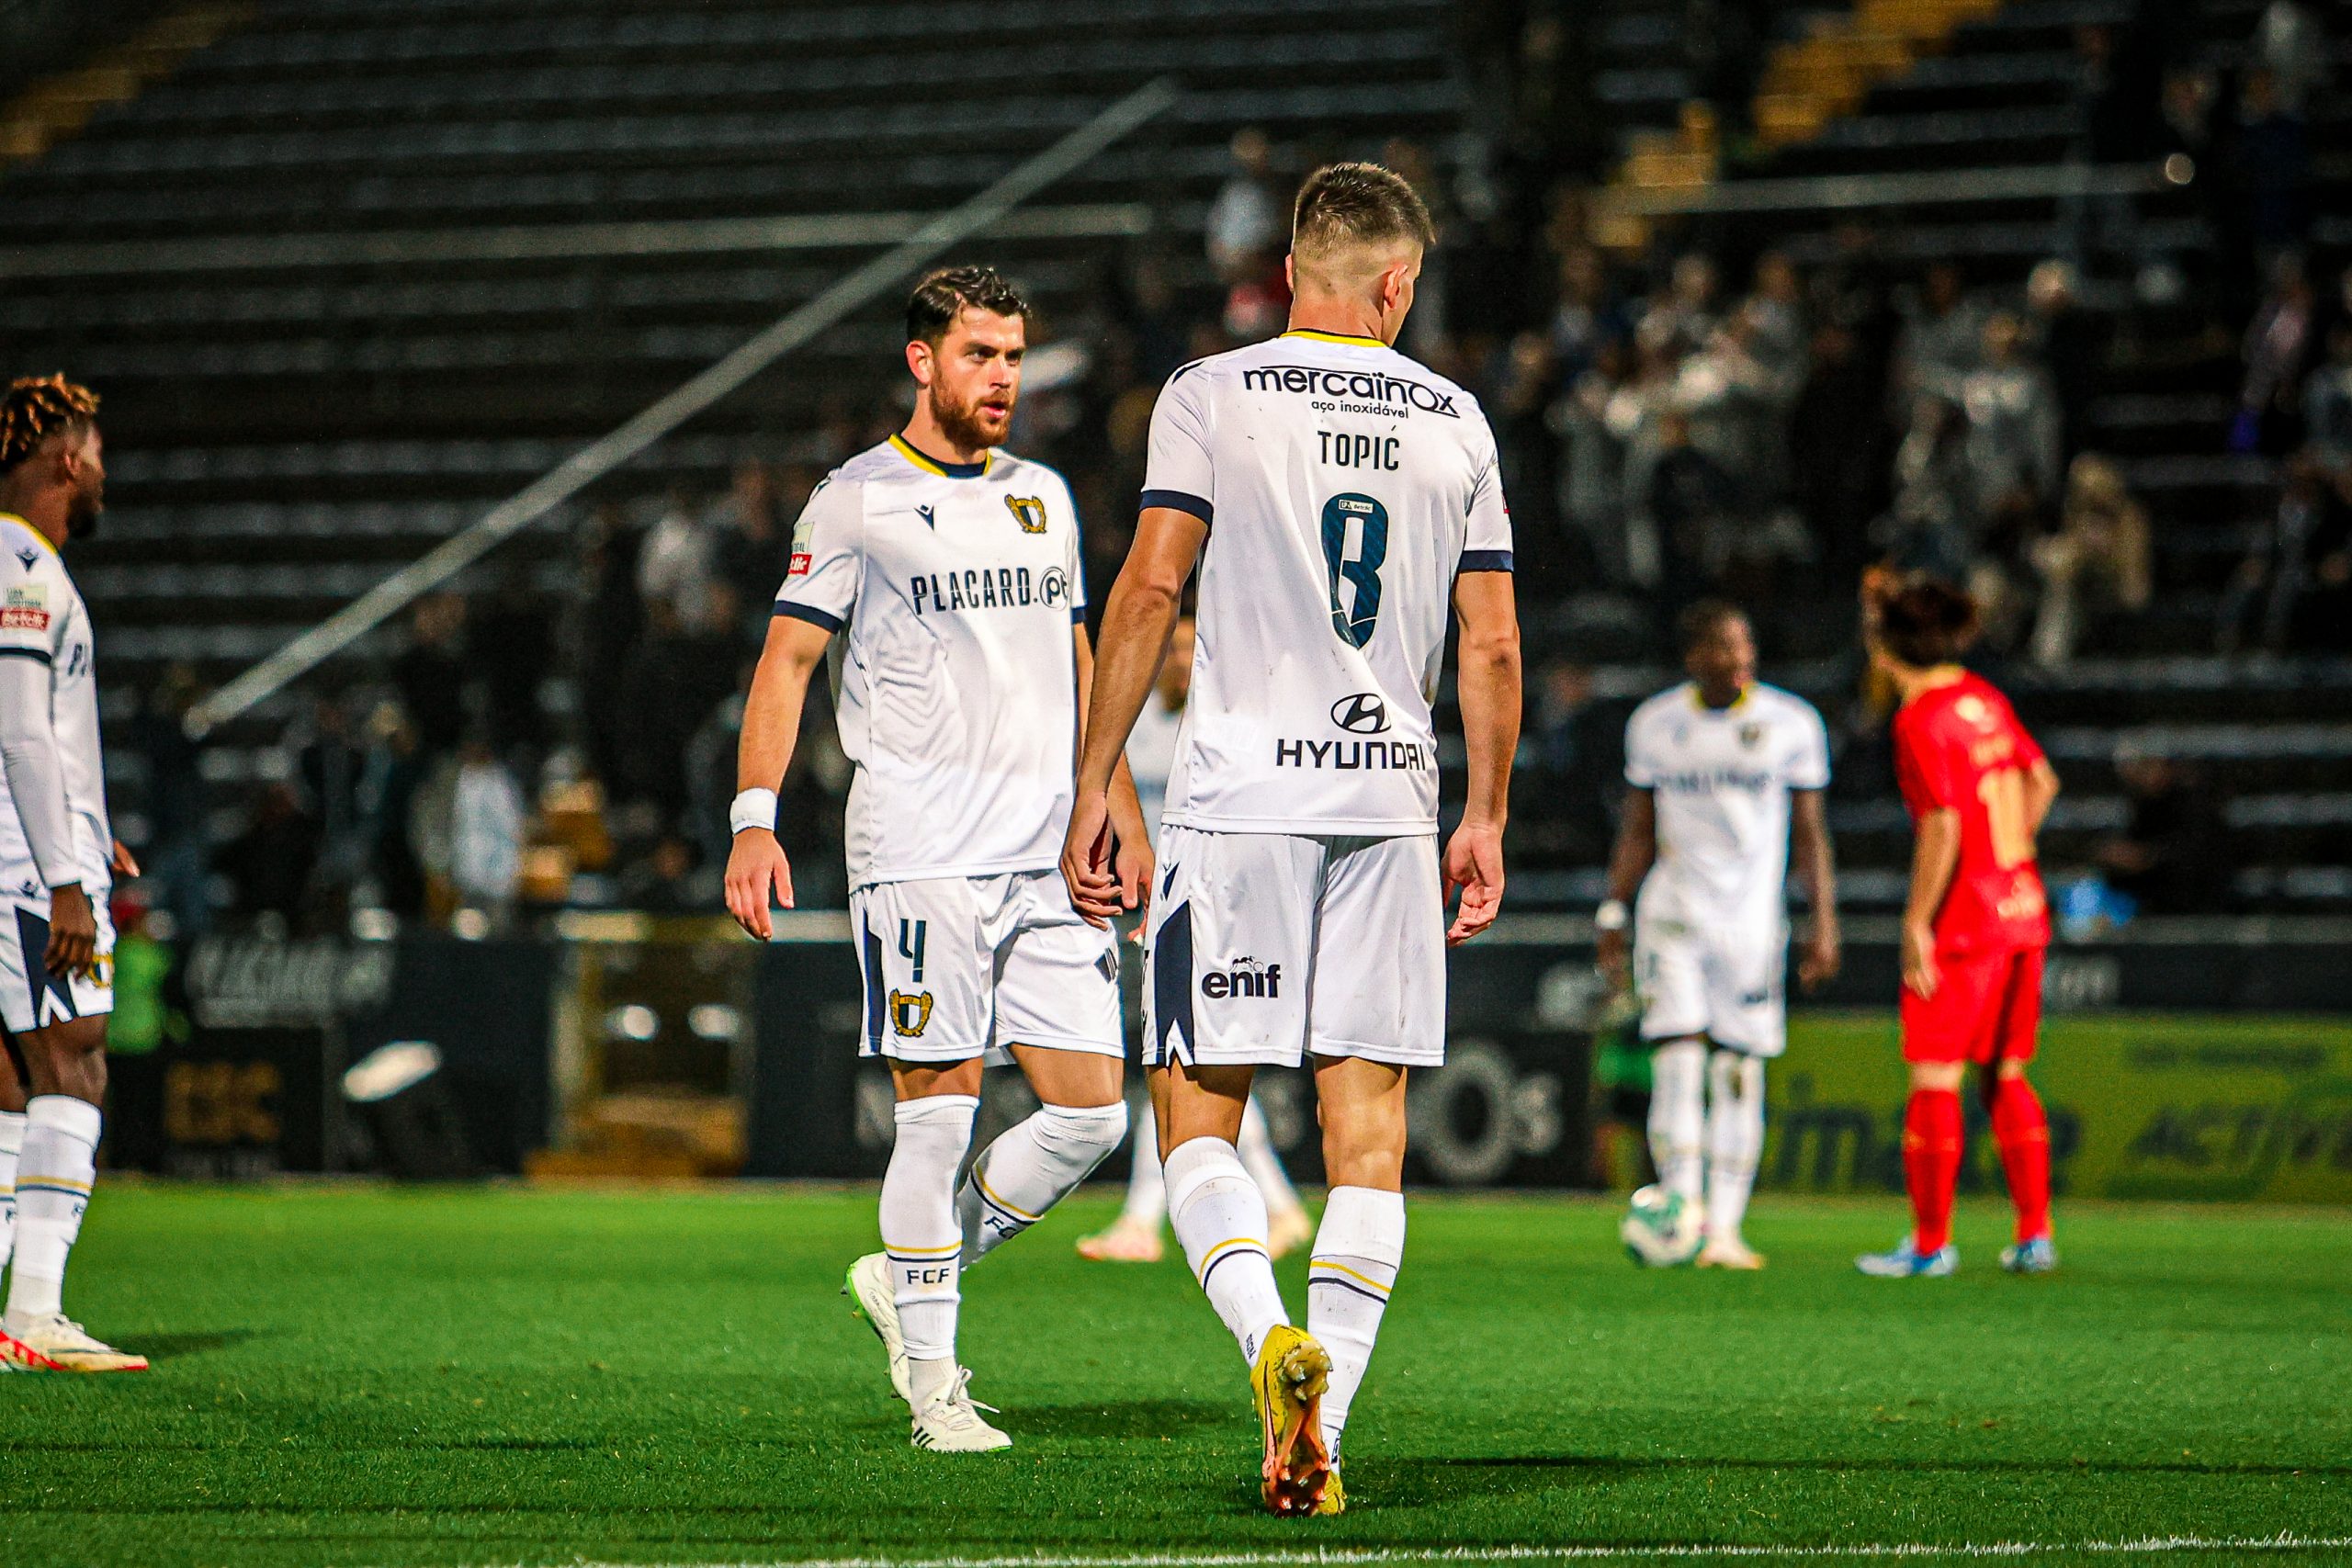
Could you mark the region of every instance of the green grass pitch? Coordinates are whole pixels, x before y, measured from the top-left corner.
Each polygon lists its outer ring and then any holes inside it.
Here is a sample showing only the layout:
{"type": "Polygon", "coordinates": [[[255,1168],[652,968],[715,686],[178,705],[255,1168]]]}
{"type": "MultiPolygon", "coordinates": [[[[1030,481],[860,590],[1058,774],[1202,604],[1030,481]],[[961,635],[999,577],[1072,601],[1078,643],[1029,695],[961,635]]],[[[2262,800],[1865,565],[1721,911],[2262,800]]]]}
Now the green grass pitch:
{"type": "MultiPolygon", "coordinates": [[[[1403,1278],[1350,1438],[1350,1515],[1285,1522],[1255,1512],[1256,1436],[1239,1358],[1177,1259],[1154,1267],[1083,1264],[1071,1241],[1109,1214],[1108,1196],[1087,1195],[967,1277],[961,1348],[1017,1445],[1009,1454],[954,1459],[911,1451],[871,1338],[836,1293],[842,1268],[875,1235],[868,1193],[798,1189],[632,1192],[289,1187],[230,1190],[102,1186],[67,1300],[96,1331],[155,1356],[144,1377],[0,1377],[0,1564],[50,1565],[720,1563],[837,1558],[1207,1556],[1494,1547],[1620,1548],[1637,1561],[1666,1546],[2090,1545],[2170,1537],[2320,1542],[2260,1552],[2174,1550],[2167,1560],[2352,1560],[2352,1228],[2340,1213],[2242,1209],[2061,1207],[2062,1275],[2016,1280],[1993,1266],[2004,1216],[1980,1201],[1962,1217],[1962,1273],[1949,1281],[1863,1280],[1849,1259],[1900,1230],[1895,1204],[1763,1200],[1750,1229],[1773,1263],[1762,1276],[1636,1271],[1616,1247],[1613,1204],[1553,1199],[1419,1197],[1403,1278]]],[[[1303,1304],[1303,1258],[1280,1268],[1293,1306],[1303,1304]]],[[[2034,1562],[2118,1560],[2069,1549],[2034,1562]]]]}

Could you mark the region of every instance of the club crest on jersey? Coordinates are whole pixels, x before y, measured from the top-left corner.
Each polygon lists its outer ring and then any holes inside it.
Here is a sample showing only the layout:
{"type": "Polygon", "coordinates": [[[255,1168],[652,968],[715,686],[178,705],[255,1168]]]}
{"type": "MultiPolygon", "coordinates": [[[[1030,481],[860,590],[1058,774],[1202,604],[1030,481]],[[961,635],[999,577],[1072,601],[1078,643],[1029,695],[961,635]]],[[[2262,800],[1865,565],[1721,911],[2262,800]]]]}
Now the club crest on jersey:
{"type": "Polygon", "coordinates": [[[1023,533],[1034,535],[1044,534],[1046,529],[1046,516],[1045,505],[1041,498],[1007,496],[1004,501],[1023,533]]]}
{"type": "Polygon", "coordinates": [[[927,1027],[934,1004],[934,998],[932,992],[908,993],[893,988],[888,995],[889,1015],[895,1033],[903,1038],[920,1038],[927,1027]]]}
{"type": "Polygon", "coordinates": [[[1751,722],[1743,724],[1738,728],[1737,736],[1742,748],[1752,750],[1761,744],[1766,732],[1766,727],[1760,723],[1751,722]]]}

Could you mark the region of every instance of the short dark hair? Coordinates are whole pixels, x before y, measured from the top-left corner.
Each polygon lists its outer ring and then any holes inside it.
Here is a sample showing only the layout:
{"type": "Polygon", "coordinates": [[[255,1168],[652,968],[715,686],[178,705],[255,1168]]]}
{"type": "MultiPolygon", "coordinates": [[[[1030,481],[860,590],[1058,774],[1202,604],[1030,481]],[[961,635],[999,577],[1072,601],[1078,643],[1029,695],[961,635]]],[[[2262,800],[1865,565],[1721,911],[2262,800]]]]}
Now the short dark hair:
{"type": "Polygon", "coordinates": [[[923,341],[936,347],[964,309],[970,308],[1002,316],[1018,316],[1025,322],[1032,321],[1032,307],[1019,290],[992,267],[967,265],[933,269],[920,280],[909,299],[906,314],[907,342],[923,341]]]}
{"type": "Polygon", "coordinates": [[[1733,620],[1747,621],[1746,612],[1729,601],[1718,598],[1705,598],[1687,605],[1677,616],[1676,626],[1679,648],[1686,655],[1724,623],[1733,620]]]}
{"type": "Polygon", "coordinates": [[[1951,662],[1974,640],[1981,621],[1977,602],[1962,588],[1922,572],[1895,580],[1875,594],[1876,637],[1888,651],[1904,663],[1921,669],[1951,662]]]}
{"type": "Polygon", "coordinates": [[[15,379],[0,396],[0,474],[15,469],[33,455],[49,436],[89,423],[95,418],[99,400],[91,390],[69,381],[61,373],[43,378],[27,377],[15,379]]]}
{"type": "Polygon", "coordinates": [[[1292,243],[1294,254],[1324,253],[1351,244],[1402,241],[1427,247],[1434,243],[1435,231],[1424,203],[1406,178],[1383,166],[1363,161],[1328,164],[1308,175],[1295,201],[1292,243]]]}

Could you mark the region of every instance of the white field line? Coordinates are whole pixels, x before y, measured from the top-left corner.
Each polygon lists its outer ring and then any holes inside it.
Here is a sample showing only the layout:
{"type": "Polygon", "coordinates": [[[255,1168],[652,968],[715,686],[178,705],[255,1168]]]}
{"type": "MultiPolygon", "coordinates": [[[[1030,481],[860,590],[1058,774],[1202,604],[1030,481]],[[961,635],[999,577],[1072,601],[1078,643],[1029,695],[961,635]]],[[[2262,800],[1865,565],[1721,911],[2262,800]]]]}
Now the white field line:
{"type": "MultiPolygon", "coordinates": [[[[1531,1545],[1450,1548],[1336,1549],[1136,1553],[1045,1553],[979,1556],[810,1558],[707,1564],[702,1568],[1351,1568],[1355,1565],[1457,1564],[1647,1560],[1788,1560],[2007,1559],[2069,1553],[2123,1556],[2158,1553],[2352,1551],[2352,1537],[2312,1537],[2283,1534],[2267,1537],[2161,1536],[2120,1540],[1781,1545],[1760,1544],[1531,1545]]],[[[672,1568],[677,1566],[581,1561],[565,1568],[672,1568]]],[[[529,1568],[524,1564],[501,1564],[495,1568],[529,1568]]]]}

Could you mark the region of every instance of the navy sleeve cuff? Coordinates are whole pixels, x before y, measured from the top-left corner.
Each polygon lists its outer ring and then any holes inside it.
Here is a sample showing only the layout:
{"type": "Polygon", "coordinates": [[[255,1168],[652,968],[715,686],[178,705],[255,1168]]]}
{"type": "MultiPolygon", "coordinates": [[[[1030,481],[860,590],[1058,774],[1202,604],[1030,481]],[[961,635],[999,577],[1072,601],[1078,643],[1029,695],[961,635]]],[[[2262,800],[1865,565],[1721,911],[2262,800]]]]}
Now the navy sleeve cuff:
{"type": "Polygon", "coordinates": [[[1082,605],[1072,605],[1070,613],[1070,617],[1073,625],[1083,625],[1086,620],[1086,607],[1082,605]]]}
{"type": "Polygon", "coordinates": [[[774,616],[797,618],[817,626],[830,633],[839,633],[844,623],[842,619],[813,606],[793,602],[778,601],[774,609],[774,616]]]}
{"type": "Polygon", "coordinates": [[[1213,526],[1214,507],[1207,500],[1182,491],[1169,490],[1144,490],[1140,499],[1140,509],[1161,507],[1181,511],[1197,517],[1206,525],[1213,526]]]}
{"type": "Polygon", "coordinates": [[[1458,572],[1476,572],[1483,571],[1513,572],[1513,552],[1507,550],[1469,550],[1463,553],[1458,565],[1458,572]]]}

